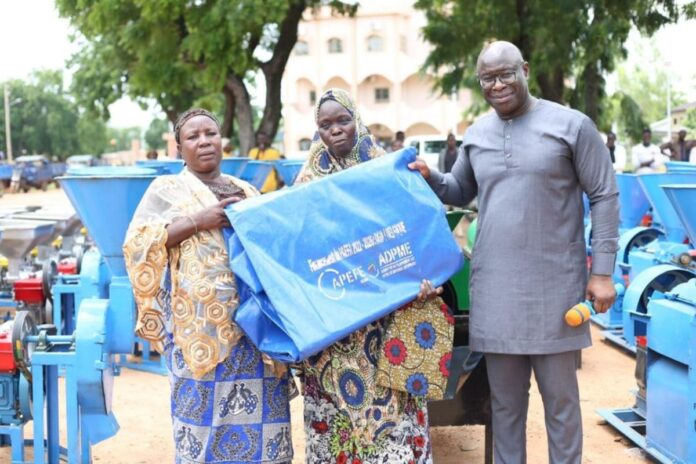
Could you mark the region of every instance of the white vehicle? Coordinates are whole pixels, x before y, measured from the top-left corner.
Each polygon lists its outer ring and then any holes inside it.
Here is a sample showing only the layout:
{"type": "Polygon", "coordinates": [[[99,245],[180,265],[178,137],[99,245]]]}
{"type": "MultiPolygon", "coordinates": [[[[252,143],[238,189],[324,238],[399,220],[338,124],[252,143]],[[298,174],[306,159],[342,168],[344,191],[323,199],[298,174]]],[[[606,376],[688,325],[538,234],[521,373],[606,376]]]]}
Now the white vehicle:
{"type": "MultiPolygon", "coordinates": [[[[404,147],[414,147],[417,149],[419,157],[423,158],[431,169],[438,169],[438,160],[440,152],[446,148],[447,144],[447,135],[424,135],[422,136],[413,136],[405,138],[404,147]]],[[[455,136],[457,141],[457,148],[462,144],[462,136],[455,136]]]]}

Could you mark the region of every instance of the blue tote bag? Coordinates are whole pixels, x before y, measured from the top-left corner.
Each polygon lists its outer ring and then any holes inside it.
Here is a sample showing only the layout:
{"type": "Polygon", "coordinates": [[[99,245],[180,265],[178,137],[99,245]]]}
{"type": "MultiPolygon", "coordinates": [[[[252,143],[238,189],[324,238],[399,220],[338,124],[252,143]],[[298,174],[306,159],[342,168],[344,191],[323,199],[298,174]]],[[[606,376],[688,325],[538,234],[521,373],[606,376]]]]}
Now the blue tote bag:
{"type": "Polygon", "coordinates": [[[464,264],[462,254],[449,229],[442,204],[418,172],[410,171],[406,165],[416,157],[414,148],[406,148],[312,182],[246,200],[230,206],[226,211],[233,228],[224,230],[229,249],[230,264],[239,285],[240,302],[234,320],[261,351],[280,361],[291,362],[301,361],[412,300],[418,293],[422,279],[428,279],[440,286],[464,264]]]}

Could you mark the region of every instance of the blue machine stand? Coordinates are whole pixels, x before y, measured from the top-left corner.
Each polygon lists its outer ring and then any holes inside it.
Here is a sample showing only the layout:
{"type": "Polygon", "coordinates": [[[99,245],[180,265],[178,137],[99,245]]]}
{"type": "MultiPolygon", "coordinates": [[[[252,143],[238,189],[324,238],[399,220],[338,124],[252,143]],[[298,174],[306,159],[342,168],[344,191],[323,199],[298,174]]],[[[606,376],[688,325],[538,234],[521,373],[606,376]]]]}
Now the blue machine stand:
{"type": "Polygon", "coordinates": [[[696,277],[687,282],[680,284],[662,298],[650,301],[648,313],[632,312],[632,317],[646,326],[647,346],[643,367],[639,362],[636,372],[645,386],[644,398],[637,394],[637,402],[633,408],[611,410],[607,409],[597,410],[598,414],[657,461],[664,463],[696,463],[696,407],[696,352],[693,348],[696,344],[696,277]]]}
{"type": "Polygon", "coordinates": [[[8,401],[17,398],[19,403],[19,412],[10,412],[17,406],[6,403],[2,405],[2,412],[11,414],[0,417],[0,444],[5,445],[9,442],[11,446],[11,452],[12,464],[24,464],[24,447],[25,443],[24,434],[24,427],[27,421],[31,420],[32,416],[30,397],[31,395],[31,385],[24,376],[18,373],[18,379],[5,377],[4,379],[0,379],[0,389],[4,390],[2,397],[8,401]],[[19,392],[12,392],[15,388],[19,392]]]}
{"type": "Polygon", "coordinates": [[[85,252],[80,262],[79,275],[57,275],[51,289],[53,300],[53,315],[52,320],[57,329],[57,335],[70,335],[75,331],[76,313],[82,301],[87,298],[108,298],[108,286],[110,278],[110,274],[107,266],[97,249],[93,248],[85,252]]]}
{"type": "MultiPolygon", "coordinates": [[[[662,265],[643,271],[631,284],[624,300],[624,311],[629,313],[632,323],[626,327],[642,331],[645,336],[637,350],[636,367],[636,376],[638,387],[634,408],[614,410],[599,410],[599,414],[656,460],[663,463],[696,463],[696,274],[685,269],[662,265]],[[640,292],[632,288],[638,284],[646,290],[640,292]]],[[[696,184],[661,185],[685,228],[691,245],[696,244],[696,184]]]]}
{"type": "Polygon", "coordinates": [[[633,280],[623,296],[622,310],[623,318],[623,329],[617,330],[606,330],[601,333],[611,342],[630,353],[636,354],[635,336],[646,335],[645,323],[631,315],[635,313],[646,314],[648,303],[652,298],[656,300],[662,298],[676,286],[685,282],[694,277],[694,274],[684,269],[670,265],[665,264],[652,267],[642,272],[633,280]]]}
{"type": "Polygon", "coordinates": [[[129,360],[127,354],[123,354],[119,355],[118,364],[119,368],[125,368],[147,372],[162,375],[168,375],[168,370],[165,357],[160,355],[152,350],[149,342],[138,337],[135,337],[136,355],[138,351],[140,355],[140,361],[135,361],[129,360]]]}
{"type": "Polygon", "coordinates": [[[36,326],[31,312],[25,311],[18,313],[13,325],[12,342],[15,359],[23,375],[31,384],[33,427],[34,464],[58,463],[62,456],[70,463],[87,464],[91,462],[91,445],[113,436],[120,429],[111,411],[111,402],[114,370],[111,353],[119,351],[121,341],[113,338],[113,328],[119,324],[118,320],[109,320],[109,300],[92,299],[83,303],[78,314],[77,326],[73,335],[55,335],[55,326],[36,326]],[[59,399],[58,386],[59,368],[65,369],[65,395],[67,435],[67,447],[60,447],[59,399]]]}

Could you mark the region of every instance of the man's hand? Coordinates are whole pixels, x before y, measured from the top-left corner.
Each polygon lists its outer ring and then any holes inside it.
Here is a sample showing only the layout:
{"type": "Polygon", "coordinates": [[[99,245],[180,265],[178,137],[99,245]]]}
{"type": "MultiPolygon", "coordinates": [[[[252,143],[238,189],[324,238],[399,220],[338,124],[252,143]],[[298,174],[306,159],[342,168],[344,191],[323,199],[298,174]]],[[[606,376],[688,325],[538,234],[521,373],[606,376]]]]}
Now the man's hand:
{"type": "Polygon", "coordinates": [[[408,164],[408,168],[415,171],[419,171],[423,177],[427,180],[430,176],[430,169],[424,160],[420,158],[416,158],[414,162],[408,164]]]}
{"type": "Polygon", "coordinates": [[[597,313],[605,313],[613,304],[616,297],[616,293],[613,282],[612,277],[605,275],[591,275],[586,290],[586,299],[592,301],[594,308],[597,313]]]}

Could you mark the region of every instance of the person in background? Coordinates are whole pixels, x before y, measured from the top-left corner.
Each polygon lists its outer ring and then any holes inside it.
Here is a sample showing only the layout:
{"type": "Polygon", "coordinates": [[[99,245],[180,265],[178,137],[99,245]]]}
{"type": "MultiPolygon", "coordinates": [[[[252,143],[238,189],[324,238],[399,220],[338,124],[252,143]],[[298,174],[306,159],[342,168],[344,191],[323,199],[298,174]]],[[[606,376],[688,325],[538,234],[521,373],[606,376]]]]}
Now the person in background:
{"type": "Polygon", "coordinates": [[[176,464],[222,463],[290,464],[293,456],[289,405],[289,381],[287,368],[259,352],[234,322],[234,314],[239,304],[239,297],[221,229],[230,225],[224,211],[225,206],[259,194],[248,182],[220,173],[221,143],[219,123],[211,113],[202,109],[192,109],[180,115],[174,129],[178,152],[182,154],[186,165],[180,174],[159,176],[150,184],[131,221],[123,248],[126,263],[138,309],[136,328],[138,336],[149,341],[166,358],[171,389],[171,410],[176,464]]]}
{"type": "Polygon", "coordinates": [[[402,131],[397,131],[395,135],[395,138],[391,146],[391,151],[396,151],[402,149],[404,146],[405,137],[405,133],[402,131]]]}
{"type": "Polygon", "coordinates": [[[222,158],[229,158],[233,157],[233,148],[232,143],[228,142],[224,145],[223,150],[222,158]]]}
{"type": "Polygon", "coordinates": [[[678,133],[677,141],[672,140],[661,145],[660,148],[661,152],[664,153],[673,161],[689,162],[692,149],[696,146],[696,140],[693,139],[689,140],[686,139],[687,131],[682,128],[678,133]],[[667,154],[665,150],[669,150],[667,154]]]}
{"type": "Polygon", "coordinates": [[[634,146],[631,151],[632,163],[635,173],[639,174],[657,172],[664,166],[664,155],[661,154],[659,147],[653,144],[651,140],[652,136],[651,129],[647,127],[643,129],[642,138],[642,143],[634,146]]]}
{"type": "MultiPolygon", "coordinates": [[[[251,160],[272,161],[278,160],[282,158],[280,152],[270,146],[270,140],[267,134],[259,131],[256,136],[256,146],[249,151],[248,156],[251,160]]],[[[261,193],[265,193],[276,190],[280,187],[279,180],[279,176],[274,168],[269,175],[261,189],[261,193]]]]}
{"type": "Polygon", "coordinates": [[[471,268],[470,350],[484,353],[490,385],[495,464],[519,464],[527,462],[526,430],[531,372],[534,372],[544,406],[550,464],[581,464],[583,439],[579,392],[576,371],[578,350],[591,346],[589,323],[574,328],[564,323],[565,312],[580,301],[591,299],[597,312],[606,312],[613,303],[616,295],[611,277],[618,247],[619,204],[615,175],[604,143],[592,121],[580,112],[530,95],[528,86],[529,66],[516,46],[508,42],[496,41],[485,46],[477,59],[477,74],[484,98],[495,111],[478,119],[466,132],[460,152],[451,173],[445,174],[430,169],[420,158],[408,166],[419,171],[444,203],[463,206],[477,196],[479,210],[478,227],[471,268]],[[583,218],[583,191],[589,196],[593,225],[591,273],[588,277],[583,218]]]}
{"type": "Polygon", "coordinates": [[[616,172],[621,172],[624,170],[626,161],[626,152],[623,146],[616,143],[616,134],[610,131],[607,134],[606,146],[609,152],[612,163],[616,172]]]}
{"type": "MultiPolygon", "coordinates": [[[[301,363],[304,392],[304,409],[307,464],[351,464],[356,463],[432,464],[432,456],[426,402],[422,399],[403,392],[376,385],[377,364],[390,315],[354,332],[347,337],[301,363]]],[[[330,88],[319,99],[314,113],[317,130],[310,148],[308,159],[297,178],[298,184],[320,179],[369,161],[384,154],[362,122],[353,100],[344,90],[330,88]]],[[[418,298],[419,302],[430,301],[443,289],[434,289],[429,281],[423,280],[418,298]]]]}
{"type": "Polygon", "coordinates": [[[153,149],[150,149],[146,154],[146,159],[151,160],[157,160],[158,158],[158,154],[157,150],[153,149]]]}
{"type": "Polygon", "coordinates": [[[438,170],[442,173],[446,173],[450,172],[457,158],[458,151],[457,148],[456,138],[453,133],[449,133],[446,140],[446,147],[440,152],[438,160],[438,170]]]}

